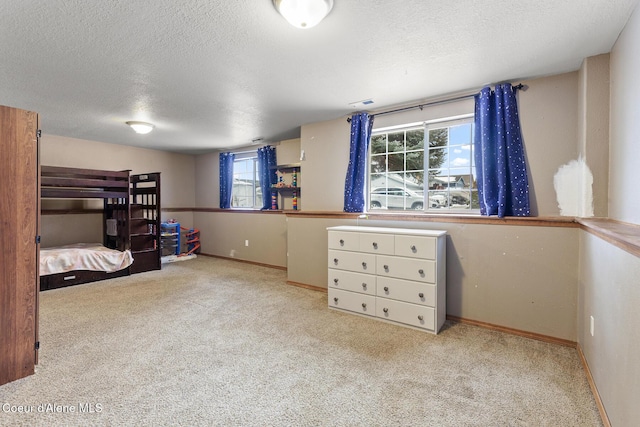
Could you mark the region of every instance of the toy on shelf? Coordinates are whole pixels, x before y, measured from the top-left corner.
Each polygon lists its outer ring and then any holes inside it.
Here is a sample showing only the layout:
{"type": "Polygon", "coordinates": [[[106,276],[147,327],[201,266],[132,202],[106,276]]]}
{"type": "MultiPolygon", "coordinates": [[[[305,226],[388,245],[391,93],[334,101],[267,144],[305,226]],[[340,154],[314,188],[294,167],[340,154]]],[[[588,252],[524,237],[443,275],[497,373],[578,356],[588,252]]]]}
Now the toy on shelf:
{"type": "Polygon", "coordinates": [[[285,209],[285,205],[294,210],[299,210],[299,200],[301,189],[299,180],[301,171],[299,165],[295,164],[287,164],[274,167],[276,176],[276,181],[271,186],[271,210],[285,209]],[[290,205],[288,200],[291,200],[290,205]]]}
{"type": "Polygon", "coordinates": [[[200,242],[199,235],[200,233],[198,229],[191,228],[179,227],[183,230],[186,231],[185,236],[185,241],[187,245],[187,252],[177,255],[180,257],[184,256],[188,256],[199,252],[200,248],[200,242]]]}

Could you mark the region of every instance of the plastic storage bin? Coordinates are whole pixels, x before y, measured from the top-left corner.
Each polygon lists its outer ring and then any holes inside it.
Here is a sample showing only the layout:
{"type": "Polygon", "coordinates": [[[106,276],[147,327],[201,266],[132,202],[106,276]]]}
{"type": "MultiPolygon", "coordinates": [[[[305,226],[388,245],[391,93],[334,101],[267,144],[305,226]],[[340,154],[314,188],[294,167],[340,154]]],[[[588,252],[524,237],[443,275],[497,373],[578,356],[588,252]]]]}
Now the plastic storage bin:
{"type": "Polygon", "coordinates": [[[180,223],[161,223],[161,247],[163,256],[168,255],[180,255],[180,223]]]}

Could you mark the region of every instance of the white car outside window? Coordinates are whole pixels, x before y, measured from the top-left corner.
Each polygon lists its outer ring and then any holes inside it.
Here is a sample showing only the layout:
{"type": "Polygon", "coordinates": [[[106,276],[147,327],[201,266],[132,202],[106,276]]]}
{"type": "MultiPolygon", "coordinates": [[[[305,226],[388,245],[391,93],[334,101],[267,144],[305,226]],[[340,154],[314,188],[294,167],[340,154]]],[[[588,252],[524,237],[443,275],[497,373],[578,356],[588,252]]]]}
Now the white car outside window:
{"type": "MultiPolygon", "coordinates": [[[[370,205],[371,209],[399,209],[424,210],[424,196],[418,193],[400,188],[377,188],[372,191],[370,195],[370,205]]],[[[446,206],[446,197],[441,195],[433,195],[429,197],[429,203],[431,208],[436,208],[446,206]]]]}

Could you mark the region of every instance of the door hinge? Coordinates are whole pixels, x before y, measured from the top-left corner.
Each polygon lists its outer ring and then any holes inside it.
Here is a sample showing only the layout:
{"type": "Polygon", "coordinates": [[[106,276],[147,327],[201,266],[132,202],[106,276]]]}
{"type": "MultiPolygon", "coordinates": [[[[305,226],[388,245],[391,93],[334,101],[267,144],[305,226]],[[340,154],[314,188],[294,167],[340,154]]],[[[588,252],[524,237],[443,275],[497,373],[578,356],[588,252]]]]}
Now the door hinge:
{"type": "Polygon", "coordinates": [[[40,342],[38,341],[36,341],[35,344],[35,350],[39,350],[40,346],[40,342]]]}
{"type": "Polygon", "coordinates": [[[36,244],[40,244],[41,242],[41,236],[37,235],[39,236],[36,236],[35,241],[36,244]]]}
{"type": "Polygon", "coordinates": [[[42,133],[41,129],[38,129],[36,133],[36,135],[39,139],[41,137],[42,133]]]}

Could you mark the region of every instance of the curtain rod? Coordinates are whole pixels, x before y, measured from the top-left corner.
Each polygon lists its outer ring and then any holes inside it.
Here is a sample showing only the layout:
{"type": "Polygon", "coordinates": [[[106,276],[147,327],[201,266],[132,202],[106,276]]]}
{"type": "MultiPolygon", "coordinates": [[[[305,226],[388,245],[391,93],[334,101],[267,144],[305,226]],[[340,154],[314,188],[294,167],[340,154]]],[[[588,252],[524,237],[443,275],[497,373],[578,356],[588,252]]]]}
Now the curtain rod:
{"type": "MultiPolygon", "coordinates": [[[[425,107],[447,103],[461,100],[474,97],[477,94],[473,93],[475,94],[464,95],[456,97],[444,99],[439,100],[417,105],[400,108],[392,110],[385,111],[377,113],[370,115],[373,117],[380,115],[384,115],[410,110],[418,108],[421,110],[425,107]]],[[[520,90],[524,88],[524,85],[520,83],[512,88],[515,90],[520,90]]],[[[347,122],[351,122],[351,117],[347,118],[347,122]]]]}

